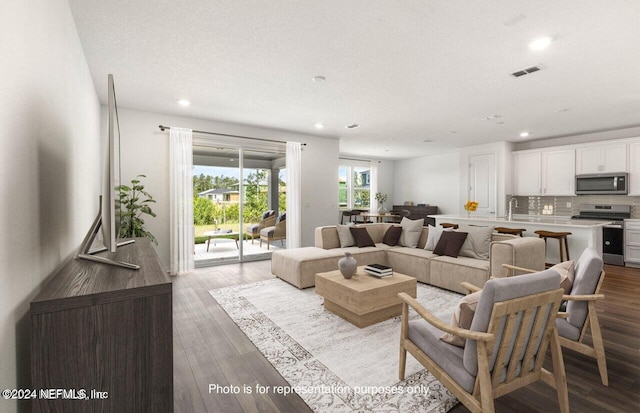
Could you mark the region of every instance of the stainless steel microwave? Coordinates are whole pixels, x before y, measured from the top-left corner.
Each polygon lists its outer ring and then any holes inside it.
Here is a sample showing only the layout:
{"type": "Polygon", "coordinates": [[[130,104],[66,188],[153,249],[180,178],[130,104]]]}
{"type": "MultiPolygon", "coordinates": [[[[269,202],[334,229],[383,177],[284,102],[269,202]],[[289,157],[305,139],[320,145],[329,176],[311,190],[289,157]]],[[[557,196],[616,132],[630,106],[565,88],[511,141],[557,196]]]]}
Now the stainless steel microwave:
{"type": "Polygon", "coordinates": [[[610,173],[606,174],[592,174],[576,175],[576,195],[599,194],[618,194],[623,195],[628,194],[628,173],[610,173]]]}

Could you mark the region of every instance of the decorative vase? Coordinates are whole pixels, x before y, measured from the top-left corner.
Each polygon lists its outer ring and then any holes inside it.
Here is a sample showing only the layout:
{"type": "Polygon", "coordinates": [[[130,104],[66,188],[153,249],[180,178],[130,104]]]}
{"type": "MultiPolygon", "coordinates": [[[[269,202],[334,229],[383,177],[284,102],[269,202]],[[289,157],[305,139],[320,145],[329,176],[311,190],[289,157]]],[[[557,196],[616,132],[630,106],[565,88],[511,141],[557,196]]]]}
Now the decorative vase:
{"type": "Polygon", "coordinates": [[[377,210],[378,213],[381,214],[385,214],[387,211],[387,209],[385,208],[383,203],[381,203],[377,210]]]}
{"type": "Polygon", "coordinates": [[[344,278],[349,279],[356,273],[357,269],[357,262],[350,252],[345,252],[345,256],[339,260],[338,265],[340,271],[344,278]]]}

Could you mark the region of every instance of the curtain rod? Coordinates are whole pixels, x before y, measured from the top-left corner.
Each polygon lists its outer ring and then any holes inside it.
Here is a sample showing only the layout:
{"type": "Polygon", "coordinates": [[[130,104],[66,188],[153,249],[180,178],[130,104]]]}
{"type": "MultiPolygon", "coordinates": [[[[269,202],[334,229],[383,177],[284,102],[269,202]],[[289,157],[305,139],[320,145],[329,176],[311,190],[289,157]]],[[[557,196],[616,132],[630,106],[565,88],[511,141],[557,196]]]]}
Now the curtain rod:
{"type": "MultiPolygon", "coordinates": [[[[196,130],[192,130],[193,133],[204,134],[214,135],[218,136],[238,138],[254,140],[260,141],[271,142],[282,143],[286,144],[288,142],[277,140],[273,140],[262,138],[251,137],[238,135],[227,134],[212,132],[196,130]]],[[[159,129],[164,132],[166,129],[170,129],[172,127],[168,126],[159,125],[159,129]]],[[[306,146],[306,143],[301,143],[302,146],[306,146]]]]}

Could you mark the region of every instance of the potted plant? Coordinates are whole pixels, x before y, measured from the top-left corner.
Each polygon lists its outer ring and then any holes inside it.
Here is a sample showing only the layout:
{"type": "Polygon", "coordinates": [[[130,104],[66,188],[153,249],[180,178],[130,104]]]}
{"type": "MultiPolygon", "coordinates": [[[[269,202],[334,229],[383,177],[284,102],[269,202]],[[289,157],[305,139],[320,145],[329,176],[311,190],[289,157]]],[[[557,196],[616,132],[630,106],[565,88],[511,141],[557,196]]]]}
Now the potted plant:
{"type": "Polygon", "coordinates": [[[387,212],[386,207],[385,209],[384,204],[387,200],[387,194],[384,194],[380,192],[378,192],[374,195],[376,200],[379,204],[378,209],[378,213],[379,213],[383,214],[387,212]]]}
{"type": "Polygon", "coordinates": [[[146,175],[138,175],[136,178],[131,180],[131,186],[121,185],[117,187],[120,193],[120,217],[119,238],[124,238],[145,237],[149,239],[156,245],[158,245],[156,237],[144,228],[145,222],[142,215],[148,215],[152,217],[156,217],[149,204],[156,202],[149,193],[144,190],[144,186],[139,178],[146,178],[146,175]]]}

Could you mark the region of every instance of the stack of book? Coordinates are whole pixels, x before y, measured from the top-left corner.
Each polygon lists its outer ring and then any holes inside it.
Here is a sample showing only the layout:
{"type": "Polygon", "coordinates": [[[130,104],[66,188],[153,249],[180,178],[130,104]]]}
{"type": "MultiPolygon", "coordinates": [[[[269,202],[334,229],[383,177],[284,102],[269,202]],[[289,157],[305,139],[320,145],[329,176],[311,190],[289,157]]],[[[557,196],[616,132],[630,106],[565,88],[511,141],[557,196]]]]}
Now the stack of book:
{"type": "Polygon", "coordinates": [[[392,268],[384,265],[378,264],[369,264],[364,267],[364,272],[375,277],[380,278],[387,278],[392,276],[393,272],[392,268]]]}

